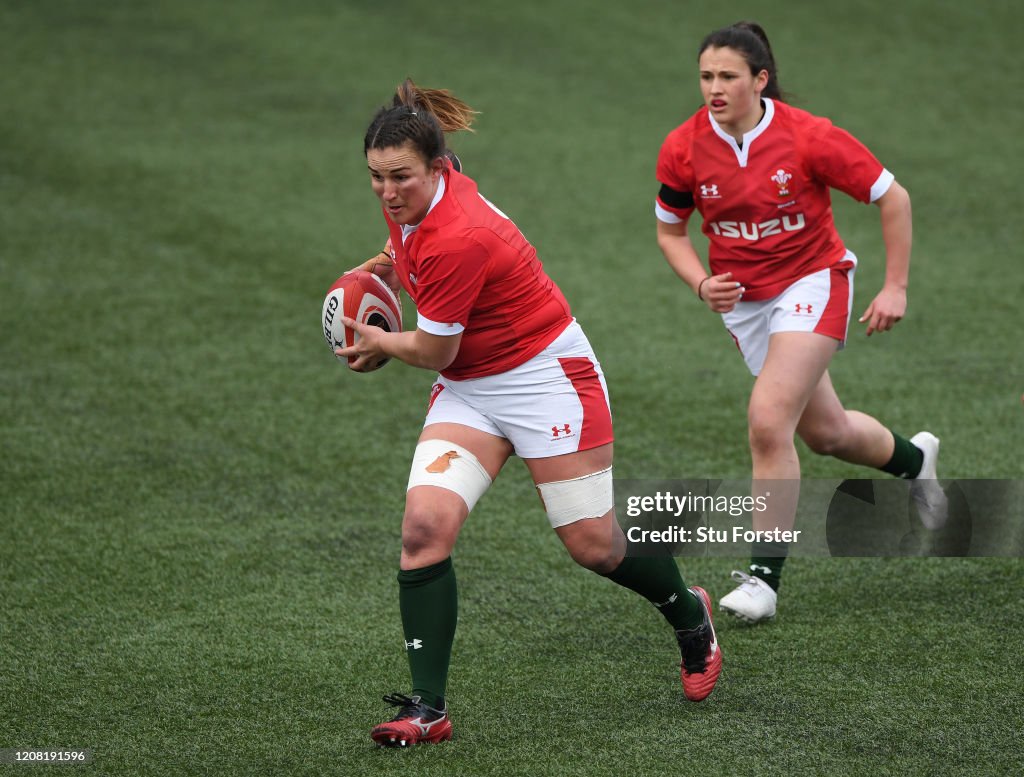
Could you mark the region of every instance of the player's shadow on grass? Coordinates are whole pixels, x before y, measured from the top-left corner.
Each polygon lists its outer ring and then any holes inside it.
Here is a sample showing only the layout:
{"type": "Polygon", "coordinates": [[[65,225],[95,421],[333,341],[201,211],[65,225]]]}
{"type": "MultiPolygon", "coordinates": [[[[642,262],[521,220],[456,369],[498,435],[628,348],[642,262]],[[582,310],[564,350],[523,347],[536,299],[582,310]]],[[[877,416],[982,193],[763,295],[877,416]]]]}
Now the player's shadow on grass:
{"type": "Polygon", "coordinates": [[[958,557],[971,555],[974,522],[968,502],[958,483],[952,482],[944,488],[949,504],[948,518],[944,526],[935,530],[926,529],[918,516],[907,481],[852,479],[843,481],[837,489],[829,505],[826,520],[826,538],[830,555],[834,557],[902,557],[939,556],[958,557]]]}

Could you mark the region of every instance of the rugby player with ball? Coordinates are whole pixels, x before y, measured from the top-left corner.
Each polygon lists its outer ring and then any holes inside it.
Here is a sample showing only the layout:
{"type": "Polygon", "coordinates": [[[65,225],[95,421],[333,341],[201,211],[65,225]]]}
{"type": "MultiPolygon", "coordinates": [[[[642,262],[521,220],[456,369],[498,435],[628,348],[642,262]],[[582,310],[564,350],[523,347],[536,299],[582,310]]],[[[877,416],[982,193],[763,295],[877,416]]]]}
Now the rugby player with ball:
{"type": "Polygon", "coordinates": [[[411,676],[411,693],[386,695],[385,701],[399,708],[393,718],[374,727],[370,737],[382,747],[441,742],[453,735],[445,695],[451,650],[456,628],[458,595],[452,552],[464,522],[512,454],[521,458],[530,472],[552,528],[576,562],[643,596],[657,607],[673,629],[681,654],[680,674],[685,697],[698,702],[712,692],[723,662],[712,623],[710,598],[701,588],[686,588],[673,557],[626,557],[626,540],[614,516],[612,482],[612,423],[607,389],[600,364],[561,291],[544,271],[534,249],[513,222],[479,192],[475,181],[457,171],[446,153],[445,133],[469,128],[475,112],[446,90],[422,89],[407,79],[372,119],[363,141],[372,190],[379,199],[390,237],[392,264],[377,262],[372,271],[409,294],[417,308],[416,327],[391,332],[345,315],[339,320],[359,337],[335,350],[356,371],[372,368],[388,357],[439,373],[431,389],[425,424],[412,458],[403,522],[399,573],[399,606],[411,676]]]}

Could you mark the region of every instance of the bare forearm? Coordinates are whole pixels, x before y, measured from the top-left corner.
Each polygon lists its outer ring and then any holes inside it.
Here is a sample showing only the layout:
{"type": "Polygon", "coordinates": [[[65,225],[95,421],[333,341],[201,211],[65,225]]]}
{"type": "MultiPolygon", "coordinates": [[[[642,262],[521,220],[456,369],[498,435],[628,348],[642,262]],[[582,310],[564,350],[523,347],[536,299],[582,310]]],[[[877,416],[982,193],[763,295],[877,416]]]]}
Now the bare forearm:
{"type": "Polygon", "coordinates": [[[380,350],[385,354],[415,367],[439,371],[450,365],[457,353],[457,346],[453,349],[447,347],[449,338],[445,338],[439,343],[442,338],[427,335],[420,330],[415,330],[382,334],[379,340],[380,350]]]}
{"type": "Polygon", "coordinates": [[[870,336],[875,331],[883,332],[889,330],[904,317],[907,306],[907,289],[912,237],[912,225],[910,199],[905,189],[894,181],[888,191],[875,202],[880,210],[881,226],[886,255],[886,272],[883,287],[873,299],[858,321],[867,323],[866,334],[870,336]]]}
{"type": "Polygon", "coordinates": [[[336,356],[349,359],[350,368],[360,371],[374,369],[382,356],[395,358],[413,366],[431,370],[443,370],[453,362],[458,352],[462,337],[461,333],[450,336],[432,335],[420,329],[402,332],[386,332],[381,328],[357,322],[347,317],[341,317],[345,326],[356,330],[357,340],[352,346],[335,348],[336,356]]]}
{"type": "Polygon", "coordinates": [[[666,260],[676,274],[697,294],[701,282],[707,278],[708,274],[685,231],[685,226],[675,225],[666,225],[659,222],[657,238],[658,244],[666,260]]]}
{"type": "Polygon", "coordinates": [[[903,187],[894,182],[887,193],[877,201],[880,209],[881,227],[886,254],[886,264],[885,285],[905,290],[908,284],[912,239],[912,213],[909,195],[903,187]]]}

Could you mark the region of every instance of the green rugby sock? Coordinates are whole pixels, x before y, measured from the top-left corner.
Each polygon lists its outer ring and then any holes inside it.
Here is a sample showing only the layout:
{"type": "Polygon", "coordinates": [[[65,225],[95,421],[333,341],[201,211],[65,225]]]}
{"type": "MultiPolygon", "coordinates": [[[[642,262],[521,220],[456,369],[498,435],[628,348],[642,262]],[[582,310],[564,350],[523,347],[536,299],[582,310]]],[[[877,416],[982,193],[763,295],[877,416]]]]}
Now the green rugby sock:
{"type": "Polygon", "coordinates": [[[458,608],[456,579],[451,557],[441,562],[419,569],[398,571],[400,609],[406,647],[412,678],[412,695],[418,695],[425,704],[437,708],[443,708],[446,684],[452,646],[456,629],[458,608]]]}
{"type": "Polygon", "coordinates": [[[674,558],[670,556],[642,557],[626,556],[617,568],[604,576],[616,583],[637,593],[650,601],[676,630],[695,628],[703,622],[703,610],[696,597],[686,587],[674,558]]]}
{"type": "Polygon", "coordinates": [[[886,473],[905,478],[915,478],[919,474],[923,464],[923,452],[907,439],[891,431],[894,439],[894,452],[889,462],[879,468],[886,473]]]}
{"type": "Polygon", "coordinates": [[[781,574],[788,554],[789,544],[782,542],[757,542],[752,545],[749,571],[751,575],[761,579],[777,592],[781,582],[781,574]]]}

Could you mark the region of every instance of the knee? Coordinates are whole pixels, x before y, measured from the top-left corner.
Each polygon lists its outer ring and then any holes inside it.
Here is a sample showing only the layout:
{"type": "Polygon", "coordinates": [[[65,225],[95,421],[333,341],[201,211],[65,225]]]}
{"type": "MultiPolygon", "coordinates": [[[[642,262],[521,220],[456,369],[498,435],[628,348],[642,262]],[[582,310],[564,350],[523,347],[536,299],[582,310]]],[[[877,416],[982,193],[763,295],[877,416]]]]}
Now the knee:
{"type": "Polygon", "coordinates": [[[450,554],[455,538],[447,528],[452,523],[436,509],[422,506],[408,506],[403,519],[402,530],[402,557],[411,561],[420,560],[427,556],[432,558],[439,555],[443,558],[450,554]]]}
{"type": "Polygon", "coordinates": [[[777,452],[789,449],[793,443],[793,431],[773,412],[752,407],[748,414],[748,432],[749,444],[752,452],[764,456],[769,456],[777,452]]]}
{"type": "Polygon", "coordinates": [[[842,450],[844,435],[841,427],[830,425],[818,425],[811,428],[799,428],[799,436],[815,454],[833,456],[842,450]]]}
{"type": "Polygon", "coordinates": [[[620,533],[615,532],[604,519],[585,519],[571,525],[571,531],[562,533],[561,538],[572,559],[582,567],[601,574],[612,572],[622,561],[625,551],[625,542],[620,533]]]}
{"type": "Polygon", "coordinates": [[[568,551],[575,562],[585,568],[599,574],[607,574],[613,571],[618,567],[622,560],[621,556],[617,556],[610,547],[569,547],[568,551]]]}
{"type": "Polygon", "coordinates": [[[402,537],[402,551],[403,557],[414,559],[433,548],[436,543],[436,533],[425,523],[408,523],[403,526],[402,537]]]}

